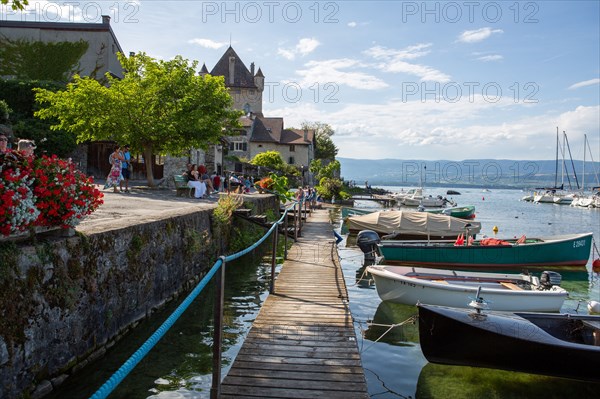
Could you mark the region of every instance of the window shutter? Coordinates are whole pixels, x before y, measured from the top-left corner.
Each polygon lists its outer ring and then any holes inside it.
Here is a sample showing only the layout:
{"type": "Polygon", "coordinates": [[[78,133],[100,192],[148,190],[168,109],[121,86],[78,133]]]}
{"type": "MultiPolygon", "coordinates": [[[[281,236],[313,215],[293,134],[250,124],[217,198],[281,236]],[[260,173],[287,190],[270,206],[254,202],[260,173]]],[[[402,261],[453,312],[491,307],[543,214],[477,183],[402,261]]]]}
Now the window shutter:
{"type": "Polygon", "coordinates": [[[247,151],[247,142],[243,142],[242,147],[242,151],[247,151]]]}
{"type": "Polygon", "coordinates": [[[234,151],[234,144],[235,143],[231,142],[229,144],[229,149],[230,151],[234,151]]]}

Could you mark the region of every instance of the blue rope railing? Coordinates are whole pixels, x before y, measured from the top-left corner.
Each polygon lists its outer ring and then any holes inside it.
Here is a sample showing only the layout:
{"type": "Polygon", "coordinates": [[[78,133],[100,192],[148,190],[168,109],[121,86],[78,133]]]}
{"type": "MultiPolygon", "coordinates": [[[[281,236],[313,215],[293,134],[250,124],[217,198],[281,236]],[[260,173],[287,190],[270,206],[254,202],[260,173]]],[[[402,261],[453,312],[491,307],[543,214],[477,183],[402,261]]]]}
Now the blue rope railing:
{"type": "MultiPolygon", "coordinates": [[[[284,212],[280,219],[272,225],[270,229],[255,243],[246,249],[219,259],[215,263],[212,267],[192,291],[166,320],[161,325],[140,347],[89,399],[106,399],[112,392],[150,351],[174,324],[201,292],[223,264],[223,259],[227,262],[237,259],[247,254],[255,249],[267,239],[274,230],[282,223],[288,212],[291,209],[299,203],[294,201],[292,205],[284,210],[284,212]]],[[[302,200],[299,204],[301,209],[302,200]]]]}

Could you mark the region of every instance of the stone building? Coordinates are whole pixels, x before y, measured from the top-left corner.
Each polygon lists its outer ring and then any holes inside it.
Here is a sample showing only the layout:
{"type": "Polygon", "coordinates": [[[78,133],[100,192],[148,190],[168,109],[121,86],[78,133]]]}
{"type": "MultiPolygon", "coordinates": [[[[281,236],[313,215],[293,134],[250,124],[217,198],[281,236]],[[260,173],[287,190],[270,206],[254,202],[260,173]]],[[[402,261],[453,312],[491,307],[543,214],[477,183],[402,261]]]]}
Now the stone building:
{"type": "MultiPolygon", "coordinates": [[[[88,76],[103,82],[106,72],[115,77],[121,78],[124,76],[122,67],[117,57],[118,52],[123,53],[123,50],[110,24],[110,16],[102,16],[102,23],[45,22],[21,21],[0,21],[0,40],[52,43],[84,41],[88,43],[87,49],[78,62],[72,73],[77,73],[81,76],[88,76]]],[[[105,177],[109,170],[108,157],[115,143],[109,142],[95,142],[79,146],[71,157],[85,173],[99,177],[105,177]]],[[[41,66],[50,60],[40,59],[41,66]]],[[[5,79],[15,78],[17,76],[4,75],[5,79]]],[[[40,79],[35,76],[27,76],[31,79],[40,79]]]]}
{"type": "Polygon", "coordinates": [[[53,43],[62,42],[76,42],[84,39],[88,44],[87,50],[80,59],[76,72],[82,76],[89,76],[100,80],[107,72],[116,77],[123,77],[123,71],[116,54],[123,51],[110,24],[110,16],[102,16],[102,23],[43,22],[23,21],[0,21],[0,38],[5,38],[11,40],[25,40],[33,42],[53,43]]]}
{"type": "MultiPolygon", "coordinates": [[[[249,70],[231,46],[225,52],[210,73],[213,76],[223,76],[226,84],[229,89],[234,101],[234,108],[244,111],[245,115],[239,119],[243,128],[238,135],[226,137],[227,143],[226,148],[227,154],[243,159],[251,159],[258,154],[267,151],[278,151],[286,163],[297,166],[301,172],[308,173],[308,166],[314,158],[315,136],[312,130],[285,129],[283,117],[267,117],[263,115],[262,101],[265,81],[265,77],[260,68],[255,73],[255,65],[251,62],[249,70]]],[[[242,163],[228,160],[224,157],[224,169],[237,172],[244,172],[242,163]]],[[[207,69],[204,65],[201,73],[206,73],[207,69]]]]}

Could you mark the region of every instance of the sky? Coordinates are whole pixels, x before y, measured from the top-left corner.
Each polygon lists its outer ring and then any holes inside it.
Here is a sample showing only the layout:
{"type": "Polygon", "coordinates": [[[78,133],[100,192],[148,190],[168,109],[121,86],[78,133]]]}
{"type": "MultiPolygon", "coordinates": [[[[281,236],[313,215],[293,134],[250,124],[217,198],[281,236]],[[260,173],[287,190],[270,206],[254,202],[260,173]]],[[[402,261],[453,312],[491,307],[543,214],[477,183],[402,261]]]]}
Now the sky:
{"type": "Polygon", "coordinates": [[[332,125],[340,157],[367,159],[422,159],[426,160],[501,159],[555,159],[557,130],[566,132],[573,158],[583,159],[585,133],[590,145],[585,158],[600,161],[600,1],[294,1],[97,1],[31,1],[25,13],[16,13],[3,6],[0,10],[0,19],[54,22],[100,22],[102,14],[111,16],[111,25],[125,53],[142,51],[155,58],[170,59],[179,55],[212,69],[230,44],[248,68],[253,61],[264,73],[263,114],[269,117],[284,117],[286,127],[299,127],[303,121],[318,121],[332,125]]]}

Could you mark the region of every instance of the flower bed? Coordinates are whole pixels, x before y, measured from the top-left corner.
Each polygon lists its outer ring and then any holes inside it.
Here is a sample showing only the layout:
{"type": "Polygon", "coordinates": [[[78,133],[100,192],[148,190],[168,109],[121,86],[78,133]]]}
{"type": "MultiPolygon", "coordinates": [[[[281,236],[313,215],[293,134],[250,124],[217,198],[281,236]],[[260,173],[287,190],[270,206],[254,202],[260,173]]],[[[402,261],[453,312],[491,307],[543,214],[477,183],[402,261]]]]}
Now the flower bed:
{"type": "Polygon", "coordinates": [[[0,234],[6,236],[24,231],[35,226],[59,226],[65,228],[75,227],[83,217],[95,211],[103,202],[103,195],[94,185],[92,179],[76,169],[73,163],[54,156],[50,157],[44,156],[40,158],[26,157],[16,152],[10,152],[5,154],[0,154],[0,234]]]}

